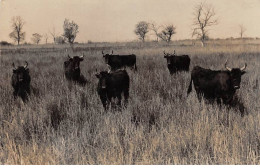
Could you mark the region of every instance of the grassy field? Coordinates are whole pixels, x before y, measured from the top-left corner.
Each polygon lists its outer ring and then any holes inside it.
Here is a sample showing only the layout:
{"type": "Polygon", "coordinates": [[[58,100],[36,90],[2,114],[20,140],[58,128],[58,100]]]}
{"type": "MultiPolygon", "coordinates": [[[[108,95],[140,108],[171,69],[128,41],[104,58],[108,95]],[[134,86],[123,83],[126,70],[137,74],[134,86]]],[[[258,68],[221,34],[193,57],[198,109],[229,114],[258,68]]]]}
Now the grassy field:
{"type": "Polygon", "coordinates": [[[260,89],[258,81],[260,80],[260,40],[243,41],[219,40],[209,43],[204,49],[198,45],[192,46],[190,41],[174,42],[170,45],[151,43],[144,44],[136,43],[117,43],[79,44],[74,47],[74,52],[67,46],[49,45],[10,47],[2,47],[0,58],[0,158],[0,164],[260,164],[260,89]],[[227,58],[229,67],[241,67],[247,62],[247,73],[242,77],[241,88],[236,92],[247,109],[248,115],[241,117],[238,111],[203,103],[199,103],[194,90],[187,97],[187,91],[191,73],[184,72],[171,76],[166,65],[166,61],[163,57],[163,51],[171,52],[175,49],[177,54],[188,54],[191,58],[191,69],[196,65],[217,70],[224,69],[224,64],[227,58]],[[116,54],[127,54],[132,53],[137,55],[137,73],[127,69],[130,77],[130,100],[127,108],[120,111],[104,111],[96,90],[98,80],[95,75],[97,71],[106,70],[106,66],[102,57],[101,51],[109,52],[113,49],[116,54]],[[17,65],[23,65],[25,60],[28,61],[32,82],[33,92],[28,103],[23,103],[20,99],[14,100],[12,96],[13,90],[10,83],[12,72],[12,61],[17,65]],[[70,90],[64,76],[63,63],[67,58],[66,47],[71,55],[85,53],[85,59],[81,64],[81,71],[88,81],[87,87],[73,86],[70,90]],[[134,115],[141,121],[137,125],[131,121],[134,115]],[[151,116],[155,118],[155,124],[151,125],[149,123],[151,116]],[[54,120],[55,116],[59,118],[59,120],[54,120]],[[57,126],[53,128],[52,123],[57,126]]]}

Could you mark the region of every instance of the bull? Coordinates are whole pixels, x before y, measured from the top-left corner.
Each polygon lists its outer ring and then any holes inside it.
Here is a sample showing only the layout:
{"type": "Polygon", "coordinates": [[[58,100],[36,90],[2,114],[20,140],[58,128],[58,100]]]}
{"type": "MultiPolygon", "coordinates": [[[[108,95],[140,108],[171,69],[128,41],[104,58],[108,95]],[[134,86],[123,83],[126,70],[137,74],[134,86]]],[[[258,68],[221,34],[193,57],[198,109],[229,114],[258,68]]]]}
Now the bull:
{"type": "Polygon", "coordinates": [[[106,64],[110,66],[112,71],[114,71],[121,68],[130,67],[136,71],[137,71],[136,60],[136,55],[132,54],[133,55],[113,55],[113,50],[111,54],[104,54],[103,50],[102,52],[103,56],[105,59],[106,64]]]}
{"type": "Polygon", "coordinates": [[[21,66],[15,67],[15,65],[13,62],[13,72],[11,82],[11,84],[14,90],[13,93],[14,98],[20,97],[24,102],[28,100],[28,96],[29,96],[31,92],[30,87],[31,78],[29,73],[28,62],[27,63],[26,61],[24,66],[21,66]]]}
{"type": "Polygon", "coordinates": [[[64,62],[64,66],[65,76],[67,80],[72,81],[81,85],[81,86],[85,86],[87,82],[86,78],[81,74],[80,66],[80,62],[84,60],[84,55],[80,56],[77,56],[71,57],[68,55],[69,60],[68,60],[64,62]]]}
{"type": "Polygon", "coordinates": [[[164,53],[164,58],[166,58],[167,62],[167,64],[169,71],[171,75],[178,72],[179,71],[189,71],[190,61],[190,59],[188,55],[184,55],[178,56],[175,54],[175,50],[174,49],[174,54],[165,53],[165,50],[164,53]]]}
{"type": "Polygon", "coordinates": [[[96,76],[99,80],[98,84],[97,91],[101,100],[103,106],[106,111],[111,103],[112,99],[113,98],[117,98],[118,100],[117,106],[121,107],[122,92],[124,95],[124,104],[127,105],[129,96],[129,77],[126,71],[127,70],[118,70],[110,73],[106,71],[99,72],[101,73],[96,74],[96,76]]]}
{"type": "Polygon", "coordinates": [[[202,96],[210,102],[212,102],[216,100],[218,104],[224,103],[225,104],[231,107],[234,107],[238,105],[242,116],[244,115],[244,111],[245,109],[242,103],[239,102],[238,99],[235,94],[238,89],[240,88],[241,78],[246,72],[245,71],[247,64],[246,64],[241,68],[229,68],[227,65],[227,61],[225,64],[226,71],[216,70],[204,69],[204,68],[197,66],[194,67],[191,73],[191,79],[187,93],[188,95],[192,90],[192,82],[193,82],[198,98],[201,101],[202,96]]]}

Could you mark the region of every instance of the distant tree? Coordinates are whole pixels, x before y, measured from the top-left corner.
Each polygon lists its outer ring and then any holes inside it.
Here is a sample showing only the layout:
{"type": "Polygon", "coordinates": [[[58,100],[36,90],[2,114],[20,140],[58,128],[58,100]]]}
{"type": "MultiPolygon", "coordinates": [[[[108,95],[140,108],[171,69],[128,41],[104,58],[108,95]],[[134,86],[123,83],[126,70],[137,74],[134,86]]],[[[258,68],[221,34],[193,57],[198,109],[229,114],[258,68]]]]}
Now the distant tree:
{"type": "Polygon", "coordinates": [[[33,34],[31,39],[33,43],[38,45],[41,40],[42,36],[40,34],[36,33],[33,34]]]}
{"type": "Polygon", "coordinates": [[[239,25],[239,31],[240,29],[239,34],[241,39],[242,39],[244,34],[246,30],[247,29],[243,26],[245,25],[240,24],[242,25],[239,25]]]}
{"type": "Polygon", "coordinates": [[[55,43],[60,44],[65,44],[66,39],[62,36],[57,36],[55,40],[56,40],[55,43]]]}
{"type": "Polygon", "coordinates": [[[45,42],[46,45],[48,43],[48,39],[49,37],[47,33],[46,33],[43,35],[45,42]]]}
{"type": "Polygon", "coordinates": [[[69,42],[67,43],[73,44],[78,32],[79,27],[74,21],[70,21],[67,19],[65,19],[63,27],[64,31],[63,37],[67,39],[66,40],[69,42]]]}
{"type": "Polygon", "coordinates": [[[208,33],[209,29],[208,28],[210,27],[218,24],[218,20],[215,18],[216,14],[215,13],[215,9],[210,5],[203,3],[201,3],[196,6],[193,14],[194,14],[193,31],[192,36],[197,36],[197,38],[201,40],[203,47],[204,45],[206,40],[210,38],[209,37],[208,33]]]}
{"type": "Polygon", "coordinates": [[[160,36],[159,29],[162,27],[160,26],[156,26],[158,25],[154,22],[150,22],[152,23],[149,23],[149,29],[153,31],[156,37],[156,42],[160,41],[159,40],[159,34],[160,36]]]}
{"type": "Polygon", "coordinates": [[[25,38],[25,32],[23,32],[23,27],[25,23],[25,21],[19,16],[15,16],[17,17],[13,17],[11,21],[12,25],[11,26],[13,31],[9,34],[9,37],[15,41],[13,42],[17,42],[18,46],[25,38]]]}
{"type": "Polygon", "coordinates": [[[176,27],[173,26],[173,25],[170,25],[166,26],[158,36],[164,41],[168,42],[169,43],[171,41],[172,35],[176,34],[176,27]]]}
{"type": "Polygon", "coordinates": [[[50,31],[49,32],[53,39],[53,43],[57,42],[56,41],[57,34],[54,26],[53,29],[50,31]]]}
{"type": "Polygon", "coordinates": [[[146,21],[142,21],[137,24],[136,25],[135,31],[134,31],[137,36],[139,36],[139,39],[142,40],[143,43],[145,40],[146,35],[149,31],[149,23],[145,22],[146,21]]]}

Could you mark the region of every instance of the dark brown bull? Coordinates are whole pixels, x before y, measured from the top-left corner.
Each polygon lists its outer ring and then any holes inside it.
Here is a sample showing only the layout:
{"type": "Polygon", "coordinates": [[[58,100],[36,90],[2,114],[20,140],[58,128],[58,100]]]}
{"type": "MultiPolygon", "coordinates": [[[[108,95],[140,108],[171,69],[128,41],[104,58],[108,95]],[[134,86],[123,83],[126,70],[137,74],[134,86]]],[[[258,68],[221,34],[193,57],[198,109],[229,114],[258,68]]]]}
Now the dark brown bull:
{"type": "Polygon", "coordinates": [[[110,66],[112,71],[114,71],[123,67],[125,68],[126,67],[130,67],[136,71],[137,70],[136,61],[136,55],[132,54],[133,55],[113,55],[113,50],[111,54],[104,54],[102,50],[103,57],[105,58],[105,60],[106,64],[110,66]]]}
{"type": "Polygon", "coordinates": [[[30,95],[30,86],[31,78],[29,74],[29,71],[28,64],[26,61],[24,66],[18,66],[16,69],[14,62],[13,65],[13,73],[12,77],[11,84],[14,90],[13,93],[14,98],[17,98],[17,96],[22,97],[20,98],[24,101],[27,101],[28,99],[28,95],[30,95]]]}
{"type": "Polygon", "coordinates": [[[198,97],[200,101],[203,95],[210,103],[216,100],[219,105],[222,102],[227,105],[234,107],[238,105],[242,116],[243,114],[244,116],[244,108],[243,104],[238,101],[238,99],[235,94],[236,90],[240,88],[241,78],[241,77],[244,73],[245,75],[246,63],[244,67],[240,68],[232,68],[232,69],[226,66],[227,62],[225,64],[226,71],[222,71],[220,70],[216,71],[208,69],[200,68],[202,67],[196,66],[194,67],[191,73],[191,79],[190,84],[188,90],[188,95],[192,90],[192,81],[193,83],[198,97]]]}
{"type": "Polygon", "coordinates": [[[164,53],[164,58],[166,58],[167,62],[167,64],[169,71],[171,75],[178,72],[179,71],[189,71],[190,59],[188,55],[184,55],[178,56],[175,54],[175,50],[174,49],[174,54],[165,53],[165,50],[164,53]]]}
{"type": "Polygon", "coordinates": [[[81,74],[80,66],[80,62],[84,60],[84,55],[80,56],[77,56],[71,57],[68,55],[69,60],[65,61],[64,64],[65,76],[67,80],[75,82],[83,86],[85,86],[87,82],[86,78],[81,74]]]}
{"type": "Polygon", "coordinates": [[[129,77],[126,71],[124,70],[119,70],[110,73],[106,71],[99,72],[101,73],[96,74],[96,76],[99,80],[98,84],[97,91],[99,95],[104,108],[105,108],[106,111],[111,103],[113,97],[118,99],[118,106],[121,107],[121,103],[122,95],[121,97],[122,92],[124,94],[125,104],[126,106],[128,101],[129,95],[129,77]]]}

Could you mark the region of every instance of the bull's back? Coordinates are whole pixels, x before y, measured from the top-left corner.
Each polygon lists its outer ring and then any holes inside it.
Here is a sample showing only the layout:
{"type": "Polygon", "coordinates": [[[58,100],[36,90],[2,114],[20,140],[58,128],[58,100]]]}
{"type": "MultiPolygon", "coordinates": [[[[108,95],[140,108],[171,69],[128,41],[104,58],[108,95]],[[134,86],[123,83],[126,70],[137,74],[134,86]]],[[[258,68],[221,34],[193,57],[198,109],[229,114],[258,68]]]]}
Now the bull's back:
{"type": "Polygon", "coordinates": [[[125,65],[134,66],[132,65],[136,64],[136,55],[132,54],[134,55],[125,55],[121,56],[122,59],[125,65]]]}
{"type": "Polygon", "coordinates": [[[109,84],[110,82],[110,87],[116,88],[120,88],[129,87],[129,77],[126,71],[124,70],[119,70],[121,71],[117,71],[111,74],[109,84]]]}
{"type": "Polygon", "coordinates": [[[228,81],[229,77],[227,72],[223,71],[216,71],[208,69],[205,69],[201,67],[197,66],[195,66],[192,71],[191,75],[195,88],[200,88],[200,90],[204,90],[208,92],[215,92],[216,90],[221,91],[228,90],[228,81]]]}

